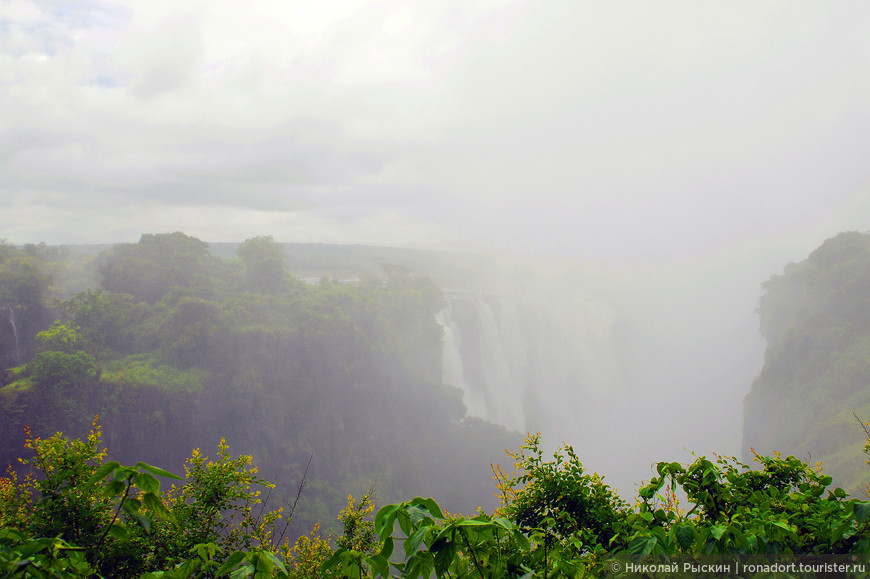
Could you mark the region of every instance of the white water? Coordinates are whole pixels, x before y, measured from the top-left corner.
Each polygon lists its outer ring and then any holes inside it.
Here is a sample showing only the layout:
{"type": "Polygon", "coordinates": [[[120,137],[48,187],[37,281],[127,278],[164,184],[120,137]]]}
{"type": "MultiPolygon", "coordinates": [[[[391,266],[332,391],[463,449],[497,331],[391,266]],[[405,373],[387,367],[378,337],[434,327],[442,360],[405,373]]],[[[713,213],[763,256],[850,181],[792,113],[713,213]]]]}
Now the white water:
{"type": "Polygon", "coordinates": [[[492,291],[444,290],[446,306],[436,317],[443,328],[443,381],[462,390],[468,413],[522,433],[541,431],[546,448],[552,449],[564,442],[572,445],[587,468],[606,474],[607,481],[631,497],[634,487],[654,474],[651,465],[660,460],[691,462],[693,453],[739,454],[742,423],[742,399],[761,366],[764,345],[758,334],[755,313],[760,280],[765,276],[743,254],[676,267],[595,277],[573,272],[537,275],[537,269],[527,268],[518,275],[485,286],[492,291]]]}
{"type": "Polygon", "coordinates": [[[15,319],[14,308],[7,306],[5,307],[9,312],[9,318],[13,331],[15,344],[16,358],[16,364],[21,365],[19,338],[15,319]]]}
{"type": "Polygon", "coordinates": [[[619,365],[613,347],[614,316],[611,310],[603,305],[575,297],[561,300],[520,298],[470,292],[445,291],[447,305],[436,317],[444,329],[443,350],[444,382],[462,389],[469,415],[476,416],[520,432],[544,431],[550,438],[573,443],[589,433],[590,416],[598,416],[608,401],[619,397],[622,389],[619,365]]]}

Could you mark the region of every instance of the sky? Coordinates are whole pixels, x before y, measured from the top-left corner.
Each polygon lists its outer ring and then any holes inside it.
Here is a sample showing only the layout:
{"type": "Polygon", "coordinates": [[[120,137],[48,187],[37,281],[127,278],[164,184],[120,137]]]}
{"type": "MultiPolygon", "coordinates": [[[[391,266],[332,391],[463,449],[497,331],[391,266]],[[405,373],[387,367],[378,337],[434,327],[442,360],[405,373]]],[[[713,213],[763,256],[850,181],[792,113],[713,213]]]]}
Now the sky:
{"type": "Polygon", "coordinates": [[[0,237],[12,242],[81,243],[136,242],[141,234],[179,230],[207,241],[235,241],[271,234],[276,240],[482,250],[605,261],[689,259],[752,247],[790,247],[796,260],[841,230],[868,230],[870,221],[870,4],[864,2],[530,1],[518,0],[338,0],[327,2],[212,0],[0,0],[0,237]]]}

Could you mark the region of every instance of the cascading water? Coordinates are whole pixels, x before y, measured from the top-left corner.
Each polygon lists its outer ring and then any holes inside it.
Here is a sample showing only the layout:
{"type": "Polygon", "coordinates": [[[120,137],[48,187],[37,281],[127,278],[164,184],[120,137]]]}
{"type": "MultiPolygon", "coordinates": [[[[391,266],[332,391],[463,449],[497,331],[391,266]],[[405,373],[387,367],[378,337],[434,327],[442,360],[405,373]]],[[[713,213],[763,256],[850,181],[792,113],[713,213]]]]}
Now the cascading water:
{"type": "Polygon", "coordinates": [[[13,308],[9,306],[5,306],[3,307],[9,311],[9,318],[11,326],[13,331],[15,347],[16,359],[16,364],[19,365],[21,364],[20,348],[19,341],[19,337],[15,317],[15,313],[13,308]]]}
{"type": "Polygon", "coordinates": [[[574,296],[522,298],[447,289],[444,294],[447,305],[436,317],[444,329],[443,346],[443,378],[445,383],[461,388],[469,414],[521,432],[542,431],[557,440],[576,441],[588,433],[606,405],[620,390],[620,370],[612,347],[613,313],[608,307],[574,296]]]}
{"type": "Polygon", "coordinates": [[[552,448],[564,442],[573,446],[587,468],[600,472],[628,498],[637,484],[655,474],[648,466],[660,460],[690,462],[704,453],[739,453],[744,397],[762,363],[764,348],[753,312],[758,298],[756,278],[742,273],[749,262],[742,252],[711,260],[675,264],[667,268],[621,267],[605,271],[559,264],[479,262],[451,283],[476,290],[442,290],[447,305],[436,317],[443,327],[443,382],[462,389],[468,414],[523,432],[542,432],[544,444],[552,448]]]}

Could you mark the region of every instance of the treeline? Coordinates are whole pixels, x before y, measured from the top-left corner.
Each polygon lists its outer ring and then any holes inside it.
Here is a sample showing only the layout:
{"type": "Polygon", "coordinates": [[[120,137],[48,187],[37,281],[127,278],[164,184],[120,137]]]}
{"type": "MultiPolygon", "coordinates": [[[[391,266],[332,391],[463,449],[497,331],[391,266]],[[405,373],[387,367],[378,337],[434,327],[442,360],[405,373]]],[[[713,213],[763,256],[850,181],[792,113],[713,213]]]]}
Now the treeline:
{"type": "Polygon", "coordinates": [[[774,276],[765,283],[759,309],[761,333],[768,343],[764,366],[745,401],[744,447],[766,452],[774,450],[798,454],[821,462],[838,483],[852,492],[863,490],[866,484],[866,467],[860,457],[862,441],[854,434],[860,431],[860,420],[870,420],[870,234],[847,231],[827,240],[804,261],[787,265],[782,274],[774,276]]]}
{"type": "Polygon", "coordinates": [[[138,243],[117,245],[93,258],[53,254],[50,248],[0,246],[0,305],[15,314],[20,353],[15,354],[12,324],[0,322],[0,362],[7,368],[0,393],[1,461],[13,465],[26,451],[25,425],[35,437],[48,437],[57,431],[83,438],[98,414],[110,458],[123,462],[146,461],[178,472],[193,448],[214,449],[223,436],[237,451],[252,455],[263,476],[278,483],[270,499],[272,509],[292,501],[304,476],[304,493],[297,505],[293,533],[303,533],[314,524],[334,521],[349,492],[358,493],[373,486],[380,500],[394,500],[409,493],[428,493],[458,511],[493,505],[489,465],[520,440],[517,435],[465,415],[459,390],[441,385],[441,329],[433,317],[442,306],[441,292],[431,281],[389,264],[377,272],[363,272],[358,283],[346,284],[326,279],[313,286],[293,277],[282,248],[269,237],[250,238],[238,247],[234,258],[216,258],[204,242],[181,233],[143,235],[138,243]],[[99,282],[72,295],[58,280],[74,280],[79,285],[91,272],[99,282]]]}

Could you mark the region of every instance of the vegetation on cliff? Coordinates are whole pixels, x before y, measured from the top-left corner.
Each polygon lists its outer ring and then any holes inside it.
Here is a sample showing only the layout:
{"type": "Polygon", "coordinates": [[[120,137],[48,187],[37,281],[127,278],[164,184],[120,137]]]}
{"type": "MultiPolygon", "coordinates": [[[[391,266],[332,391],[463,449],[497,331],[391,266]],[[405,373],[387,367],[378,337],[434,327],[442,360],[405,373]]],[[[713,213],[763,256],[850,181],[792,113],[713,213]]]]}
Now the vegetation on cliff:
{"type": "Polygon", "coordinates": [[[774,276],[762,285],[765,291],[758,308],[762,334],[768,343],[764,366],[745,401],[744,447],[766,452],[777,450],[821,462],[840,485],[854,493],[866,485],[865,466],[861,458],[860,428],[855,416],[870,418],[870,235],[850,231],[827,240],[804,261],[786,266],[782,274],[774,276]]]}

